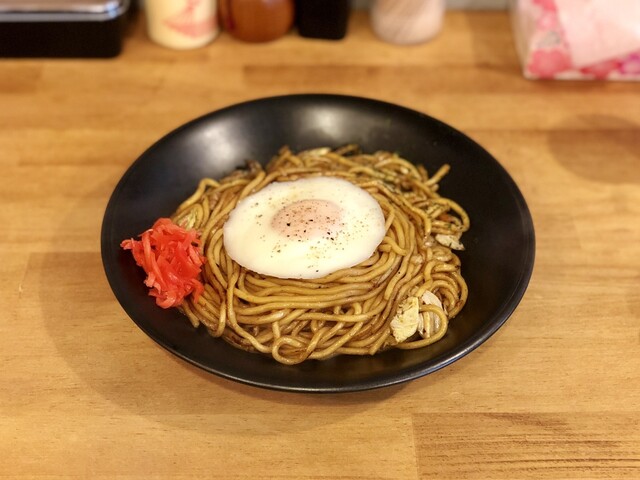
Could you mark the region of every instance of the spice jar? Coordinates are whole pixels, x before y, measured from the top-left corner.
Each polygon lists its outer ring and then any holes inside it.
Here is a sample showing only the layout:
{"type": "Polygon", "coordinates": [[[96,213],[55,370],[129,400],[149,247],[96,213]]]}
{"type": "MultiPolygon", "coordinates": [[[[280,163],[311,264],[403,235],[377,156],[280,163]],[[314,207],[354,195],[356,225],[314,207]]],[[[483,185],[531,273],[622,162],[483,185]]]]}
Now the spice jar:
{"type": "Polygon", "coordinates": [[[376,0],[372,7],[371,14],[371,21],[372,27],[377,36],[387,42],[397,44],[416,44],[425,42],[436,36],[441,29],[445,6],[443,0],[376,0]]]}

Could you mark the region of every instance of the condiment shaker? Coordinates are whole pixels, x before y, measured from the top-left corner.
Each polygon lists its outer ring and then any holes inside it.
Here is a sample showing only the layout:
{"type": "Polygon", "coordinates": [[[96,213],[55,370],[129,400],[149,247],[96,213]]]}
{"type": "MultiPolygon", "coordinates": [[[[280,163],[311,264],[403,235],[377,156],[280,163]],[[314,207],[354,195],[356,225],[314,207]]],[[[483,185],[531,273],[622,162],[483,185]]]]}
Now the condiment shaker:
{"type": "Polygon", "coordinates": [[[146,0],[145,4],[148,36],[155,42],[166,47],[177,49],[187,49],[201,47],[212,41],[217,35],[219,31],[216,0],[146,0]]]}
{"type": "Polygon", "coordinates": [[[378,37],[387,42],[397,44],[416,44],[425,42],[436,36],[441,29],[445,6],[443,0],[376,0],[371,9],[371,26],[378,37]]]}
{"type": "Polygon", "coordinates": [[[294,20],[294,0],[219,0],[221,20],[224,28],[233,36],[238,39],[249,42],[265,42],[274,40],[286,34],[292,27],[294,20]]]}
{"type": "Polygon", "coordinates": [[[344,38],[347,31],[348,22],[351,11],[351,4],[350,0],[296,0],[296,24],[300,35],[304,37],[337,40],[344,38]]]}

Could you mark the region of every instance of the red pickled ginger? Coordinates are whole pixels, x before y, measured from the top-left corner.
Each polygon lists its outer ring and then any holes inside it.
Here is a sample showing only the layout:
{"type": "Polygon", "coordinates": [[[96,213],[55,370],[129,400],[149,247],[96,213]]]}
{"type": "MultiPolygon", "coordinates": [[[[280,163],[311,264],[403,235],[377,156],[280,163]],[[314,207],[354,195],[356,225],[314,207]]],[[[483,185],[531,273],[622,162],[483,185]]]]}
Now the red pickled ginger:
{"type": "Polygon", "coordinates": [[[126,250],[131,250],[136,263],[145,270],[147,277],[144,283],[150,290],[149,295],[155,297],[157,305],[163,308],[178,307],[189,294],[193,294],[195,303],[204,290],[203,285],[198,278],[206,258],[199,251],[200,241],[198,233],[194,230],[187,230],[175,224],[168,218],[159,218],[152,227],[141,234],[140,240],[128,239],[121,242],[121,247],[126,250]]]}

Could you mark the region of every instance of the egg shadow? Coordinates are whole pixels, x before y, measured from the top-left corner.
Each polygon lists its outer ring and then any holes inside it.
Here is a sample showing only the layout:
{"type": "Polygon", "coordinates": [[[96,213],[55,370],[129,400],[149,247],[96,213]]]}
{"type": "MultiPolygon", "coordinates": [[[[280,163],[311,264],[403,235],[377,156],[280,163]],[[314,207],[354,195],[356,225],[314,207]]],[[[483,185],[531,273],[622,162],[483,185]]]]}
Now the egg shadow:
{"type": "Polygon", "coordinates": [[[640,125],[619,117],[604,115],[582,115],[568,119],[565,126],[561,124],[548,134],[548,141],[549,147],[555,159],[564,167],[571,172],[586,179],[600,183],[615,184],[631,183],[636,184],[640,183],[640,125]],[[583,125],[588,128],[576,128],[576,125],[583,125]]]}
{"type": "MultiPolygon", "coordinates": [[[[176,357],[153,342],[137,327],[121,308],[110,289],[103,269],[100,252],[69,252],[35,254],[30,270],[39,272],[34,287],[41,306],[45,328],[60,355],[81,381],[108,401],[129,412],[175,428],[211,432],[215,422],[215,414],[250,415],[263,412],[307,419],[302,426],[310,428],[335,422],[362,412],[401,393],[406,385],[397,385],[369,391],[334,394],[313,394],[284,392],[259,388],[230,381],[204,371],[176,357]],[[314,416],[312,412],[326,410],[327,405],[332,407],[330,416],[314,416]],[[200,421],[189,420],[196,414],[200,421]]],[[[87,210],[82,208],[88,198],[104,198],[118,179],[111,178],[79,201],[69,214],[61,218],[52,243],[62,244],[67,232],[86,228],[87,210]]],[[[437,374],[416,381],[429,384],[437,381],[437,374]]],[[[300,431],[301,423],[293,422],[286,427],[293,431],[300,431]]],[[[255,434],[255,430],[247,428],[246,432],[239,430],[235,434],[255,434]]]]}

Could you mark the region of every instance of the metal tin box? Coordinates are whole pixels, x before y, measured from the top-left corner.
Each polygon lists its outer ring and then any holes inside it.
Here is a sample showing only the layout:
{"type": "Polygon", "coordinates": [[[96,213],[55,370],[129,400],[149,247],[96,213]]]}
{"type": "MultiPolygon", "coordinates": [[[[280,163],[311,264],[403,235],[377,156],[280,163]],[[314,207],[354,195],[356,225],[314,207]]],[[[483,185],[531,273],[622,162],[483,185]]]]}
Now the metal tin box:
{"type": "Polygon", "coordinates": [[[0,56],[5,57],[113,57],[121,52],[124,28],[130,5],[130,0],[0,0],[0,56]]]}

